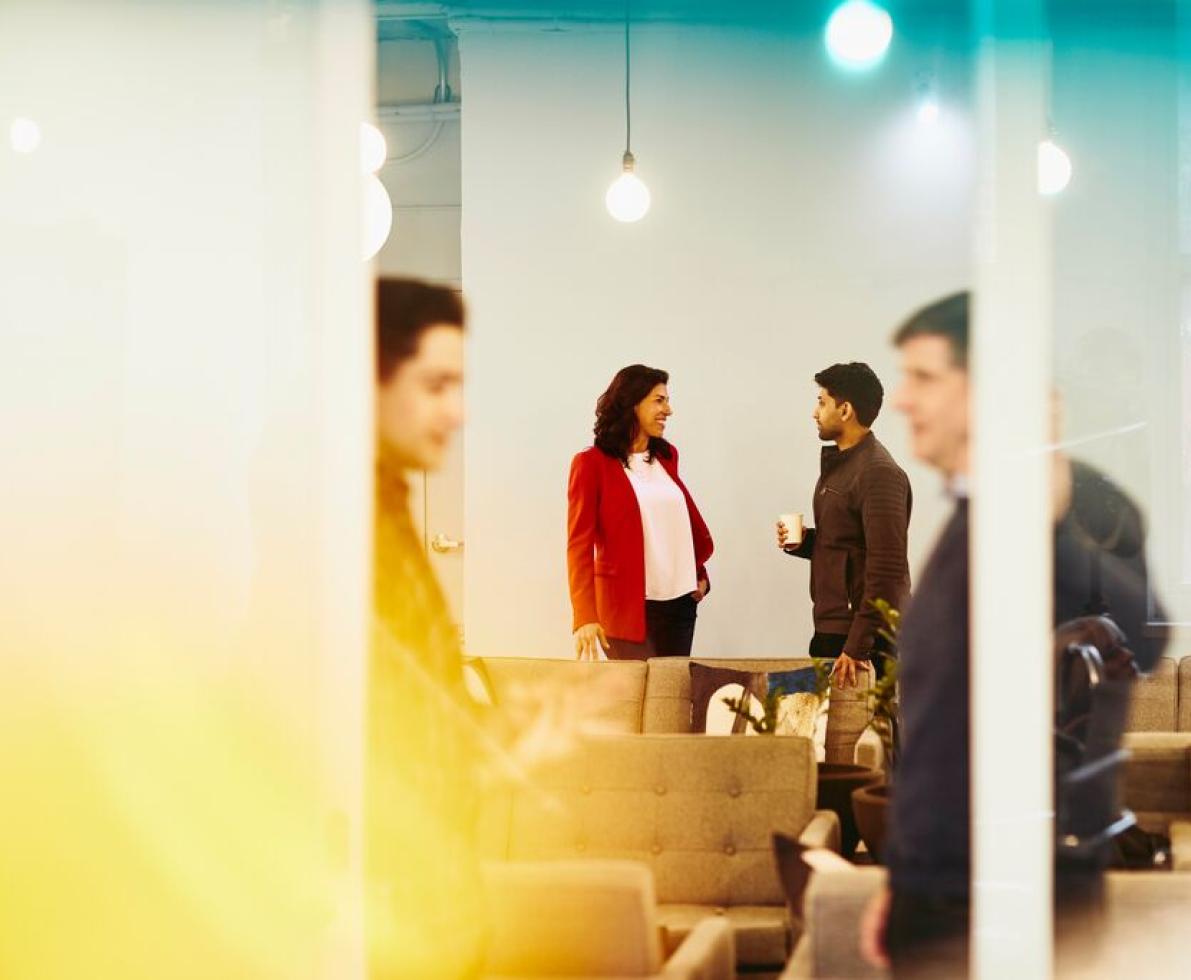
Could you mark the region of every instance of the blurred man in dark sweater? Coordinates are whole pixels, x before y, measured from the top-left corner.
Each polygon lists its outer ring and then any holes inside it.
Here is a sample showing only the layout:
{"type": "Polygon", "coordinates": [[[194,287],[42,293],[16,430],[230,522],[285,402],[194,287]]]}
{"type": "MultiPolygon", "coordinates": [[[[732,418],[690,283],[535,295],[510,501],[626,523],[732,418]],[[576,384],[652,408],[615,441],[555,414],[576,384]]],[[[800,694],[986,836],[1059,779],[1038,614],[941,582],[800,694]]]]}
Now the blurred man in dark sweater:
{"type": "MultiPolygon", "coordinates": [[[[913,314],[893,338],[901,353],[903,380],[894,403],[908,418],[915,455],[942,473],[955,507],[922,573],[899,634],[901,749],[886,852],[890,888],[873,899],[862,925],[861,947],[871,962],[891,962],[896,977],[961,977],[967,974],[971,855],[969,754],[970,734],[968,477],[969,467],[969,378],[967,369],[969,294],[949,296],[913,314]]],[[[1088,608],[1093,597],[1112,611],[1143,671],[1154,665],[1165,641],[1145,635],[1147,596],[1139,513],[1118,489],[1106,494],[1103,481],[1056,455],[1054,486],[1055,622],[1103,610],[1088,608]],[[1093,524],[1108,519],[1116,511],[1130,543],[1127,555],[1099,540],[1093,524]]]]}
{"type": "Polygon", "coordinates": [[[868,365],[856,362],[833,365],[814,376],[819,389],[813,416],[822,442],[821,474],[815,488],[813,507],[815,526],[807,528],[800,539],[791,539],[785,524],[778,522],[778,544],[789,554],[810,560],[814,631],[808,655],[834,659],[834,679],[841,688],[854,685],[857,670],[865,668],[881,648],[881,617],[873,601],[882,598],[899,609],[910,592],[910,582],[906,552],[912,496],[907,476],[870,430],[884,401],[882,384],[868,365]]]}
{"type": "Polygon", "coordinates": [[[449,289],[408,279],[381,279],[376,287],[376,448],[373,571],[373,624],[368,672],[366,819],[366,872],[368,968],[371,980],[471,977],[477,974],[482,959],[485,923],[474,828],[479,792],[473,710],[466,692],[458,634],[412,518],[407,472],[437,470],[463,417],[464,308],[460,297],[449,289]]]}

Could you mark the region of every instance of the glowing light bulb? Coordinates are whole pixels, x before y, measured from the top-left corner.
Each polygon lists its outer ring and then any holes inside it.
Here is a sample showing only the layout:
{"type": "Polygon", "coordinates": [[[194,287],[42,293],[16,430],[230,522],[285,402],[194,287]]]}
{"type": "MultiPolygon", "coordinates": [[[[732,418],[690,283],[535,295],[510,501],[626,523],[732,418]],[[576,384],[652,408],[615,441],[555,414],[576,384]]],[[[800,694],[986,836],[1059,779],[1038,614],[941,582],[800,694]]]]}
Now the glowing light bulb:
{"type": "Polygon", "coordinates": [[[10,128],[10,141],[14,151],[27,154],[35,151],[41,143],[41,131],[39,125],[32,120],[25,118],[17,118],[12,121],[10,128]]]}
{"type": "Polygon", "coordinates": [[[830,57],[842,67],[853,70],[864,70],[874,66],[880,62],[889,46],[893,33],[892,20],[886,11],[869,0],[849,0],[836,9],[828,21],[825,32],[825,44],[830,57]]]}
{"type": "Polygon", "coordinates": [[[1066,188],[1071,178],[1073,170],[1072,163],[1067,153],[1051,139],[1041,141],[1038,147],[1038,192],[1045,196],[1056,195],[1066,188]]]}
{"type": "Polygon", "coordinates": [[[623,172],[609,187],[605,197],[605,204],[611,216],[619,221],[628,223],[638,221],[648,212],[651,202],[651,196],[647,187],[634,172],[635,161],[631,153],[626,151],[623,160],[623,172]]]}
{"type": "Polygon", "coordinates": [[[383,135],[377,127],[365,121],[360,128],[360,150],[361,172],[365,174],[375,174],[383,167],[387,157],[387,146],[383,135]]]}
{"type": "Polygon", "coordinates": [[[393,214],[391,201],[386,189],[380,179],[370,173],[365,179],[363,198],[363,241],[362,245],[364,262],[372,259],[379,251],[389,236],[392,226],[393,214]]]}

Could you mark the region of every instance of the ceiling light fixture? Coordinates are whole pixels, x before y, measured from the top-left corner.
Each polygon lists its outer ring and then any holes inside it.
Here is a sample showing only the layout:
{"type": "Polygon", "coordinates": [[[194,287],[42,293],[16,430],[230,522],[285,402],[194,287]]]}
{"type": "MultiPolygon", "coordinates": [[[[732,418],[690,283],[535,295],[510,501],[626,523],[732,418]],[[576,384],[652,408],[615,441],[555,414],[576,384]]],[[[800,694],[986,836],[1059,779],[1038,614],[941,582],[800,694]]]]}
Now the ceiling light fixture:
{"type": "Polygon", "coordinates": [[[841,67],[851,70],[865,70],[873,67],[881,61],[891,43],[893,28],[891,17],[884,9],[869,0],[848,0],[836,9],[828,20],[825,31],[825,45],[832,60],[841,67]]]}
{"type": "Polygon", "coordinates": [[[39,125],[32,120],[21,117],[13,120],[10,126],[10,142],[14,151],[25,154],[33,153],[41,143],[41,131],[39,125]]]}
{"type": "Polygon", "coordinates": [[[377,175],[387,159],[387,144],[378,127],[366,122],[360,126],[360,167],[364,182],[362,197],[363,217],[363,234],[362,249],[364,261],[369,261],[381,250],[392,229],[393,211],[391,200],[384,185],[377,175]]]}
{"type": "Polygon", "coordinates": [[[1063,191],[1069,184],[1073,171],[1071,159],[1065,150],[1054,139],[1052,135],[1039,143],[1037,152],[1038,184],[1038,192],[1044,196],[1054,196],[1063,191]]]}
{"type": "Polygon", "coordinates": [[[939,120],[941,109],[937,82],[933,72],[923,71],[918,75],[915,85],[916,107],[915,112],[918,122],[924,126],[932,126],[939,120]]]}
{"type": "Polygon", "coordinates": [[[630,17],[629,5],[626,1],[624,33],[625,71],[625,109],[626,131],[625,149],[622,159],[622,173],[609,187],[605,196],[606,208],[614,219],[627,223],[639,221],[648,211],[651,203],[651,196],[648,188],[635,173],[635,159],[631,151],[631,82],[630,17]]]}

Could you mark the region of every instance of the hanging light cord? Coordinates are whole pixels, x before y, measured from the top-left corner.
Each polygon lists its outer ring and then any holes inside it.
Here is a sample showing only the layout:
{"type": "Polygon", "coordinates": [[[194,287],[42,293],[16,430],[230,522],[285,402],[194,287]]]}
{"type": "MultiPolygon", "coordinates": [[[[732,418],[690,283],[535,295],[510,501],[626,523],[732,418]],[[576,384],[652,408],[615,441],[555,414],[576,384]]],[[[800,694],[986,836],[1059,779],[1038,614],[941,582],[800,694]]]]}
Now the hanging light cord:
{"type": "Polygon", "coordinates": [[[626,126],[626,155],[631,152],[631,112],[630,89],[631,80],[630,69],[631,62],[630,53],[630,35],[629,31],[630,19],[630,3],[626,0],[625,9],[625,30],[624,35],[625,57],[625,104],[626,126]]]}

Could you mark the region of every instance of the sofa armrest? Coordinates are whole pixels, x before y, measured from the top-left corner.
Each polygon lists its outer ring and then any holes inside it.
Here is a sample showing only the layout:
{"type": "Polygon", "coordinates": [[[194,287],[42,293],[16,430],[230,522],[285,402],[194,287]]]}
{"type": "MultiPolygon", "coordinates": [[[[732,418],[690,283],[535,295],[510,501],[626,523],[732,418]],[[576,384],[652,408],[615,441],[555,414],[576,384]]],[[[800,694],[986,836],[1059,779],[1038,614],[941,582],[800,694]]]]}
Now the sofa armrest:
{"type": "Polygon", "coordinates": [[[885,976],[884,972],[869,965],[862,957],[859,950],[859,926],[866,907],[873,896],[886,882],[885,869],[877,866],[865,866],[812,875],[805,897],[805,934],[802,942],[809,944],[805,950],[799,949],[801,964],[810,970],[808,976],[842,978],[877,978],[885,976]]]}
{"type": "Polygon", "coordinates": [[[733,930],[727,919],[721,916],[709,916],[699,922],[664,965],[661,976],[667,980],[732,980],[735,976],[735,944],[733,930]]]}
{"type": "Polygon", "coordinates": [[[557,976],[651,976],[664,966],[652,872],[646,865],[631,861],[599,859],[579,861],[489,862],[482,867],[487,896],[489,937],[483,974],[488,977],[557,976]],[[548,924],[542,917],[548,908],[548,924]]]}
{"type": "Polygon", "coordinates": [[[830,810],[816,810],[810,821],[799,836],[798,840],[801,845],[808,848],[822,848],[839,852],[841,844],[841,832],[839,818],[835,812],[830,810]]]}

